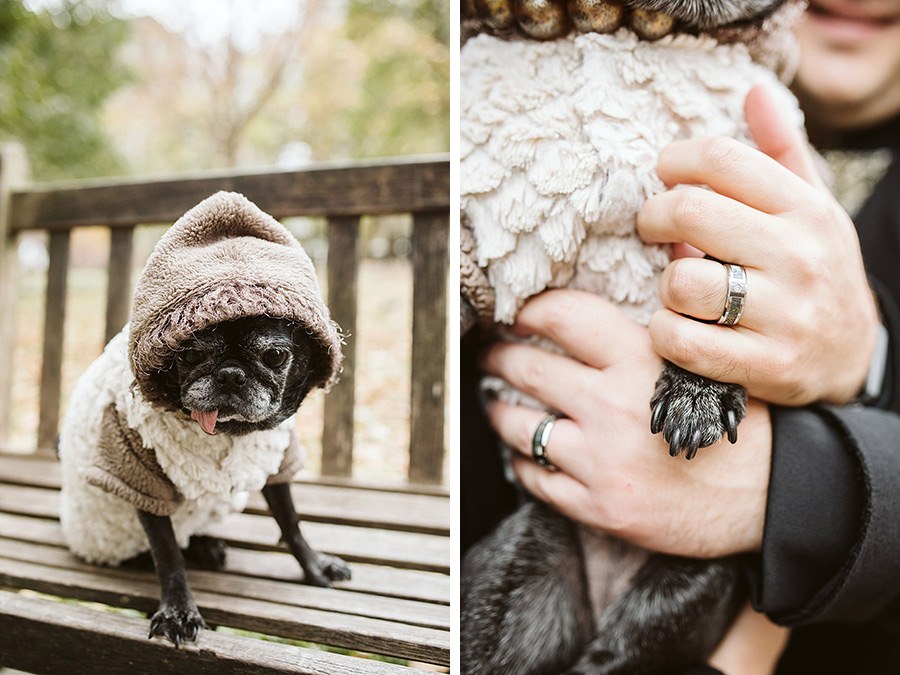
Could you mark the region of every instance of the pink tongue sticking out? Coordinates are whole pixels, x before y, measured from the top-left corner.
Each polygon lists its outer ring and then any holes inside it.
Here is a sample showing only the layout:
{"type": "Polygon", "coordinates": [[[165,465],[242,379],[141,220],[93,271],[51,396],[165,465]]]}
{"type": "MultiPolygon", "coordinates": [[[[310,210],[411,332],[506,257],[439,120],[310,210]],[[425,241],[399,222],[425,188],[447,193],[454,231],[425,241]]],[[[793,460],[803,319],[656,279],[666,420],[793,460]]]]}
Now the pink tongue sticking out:
{"type": "Polygon", "coordinates": [[[215,429],[218,414],[218,410],[208,411],[210,412],[192,411],[191,413],[191,417],[198,422],[203,431],[208,434],[213,435],[217,433],[215,429]]]}

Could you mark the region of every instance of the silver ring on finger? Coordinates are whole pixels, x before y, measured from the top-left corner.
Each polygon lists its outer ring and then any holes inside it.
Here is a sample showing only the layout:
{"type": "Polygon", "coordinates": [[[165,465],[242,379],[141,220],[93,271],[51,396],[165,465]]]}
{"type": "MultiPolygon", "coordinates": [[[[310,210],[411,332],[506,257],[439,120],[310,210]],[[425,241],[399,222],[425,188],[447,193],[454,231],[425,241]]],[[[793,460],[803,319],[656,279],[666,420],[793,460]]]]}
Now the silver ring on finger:
{"type": "Polygon", "coordinates": [[[550,469],[556,468],[550,461],[547,455],[547,446],[549,442],[549,437],[557,419],[555,415],[550,414],[541,420],[534,433],[532,439],[532,454],[535,461],[539,466],[550,469]]]}
{"type": "Polygon", "coordinates": [[[746,305],[748,287],[746,270],[740,265],[728,263],[723,263],[726,271],[727,287],[726,298],[722,314],[716,323],[728,326],[738,325],[746,305]]]}

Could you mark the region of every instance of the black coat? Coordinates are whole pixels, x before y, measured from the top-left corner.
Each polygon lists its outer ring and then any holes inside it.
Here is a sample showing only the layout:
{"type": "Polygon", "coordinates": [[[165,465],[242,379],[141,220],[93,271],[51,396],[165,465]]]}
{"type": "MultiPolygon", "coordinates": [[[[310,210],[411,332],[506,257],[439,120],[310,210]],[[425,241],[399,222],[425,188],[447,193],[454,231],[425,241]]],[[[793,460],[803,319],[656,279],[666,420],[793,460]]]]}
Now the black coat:
{"type": "MultiPolygon", "coordinates": [[[[776,621],[795,629],[777,671],[779,675],[798,673],[900,673],[900,119],[842,141],[847,148],[891,147],[895,160],[856,218],[863,254],[890,336],[888,366],[881,398],[871,406],[812,406],[798,409],[772,408],[773,440],[772,465],[762,551],[746,559],[754,606],[776,621]]],[[[478,402],[474,353],[479,347],[470,336],[462,347],[461,471],[462,483],[461,516],[463,551],[497,524],[515,505],[514,489],[503,481],[499,453],[490,451],[489,431],[478,402]]]]}
{"type": "Polygon", "coordinates": [[[870,407],[854,406],[837,407],[819,406],[793,410],[773,408],[773,457],[762,553],[748,561],[754,606],[782,624],[796,627],[776,673],[900,673],[900,117],[880,127],[842,140],[842,148],[892,148],[894,161],[855,219],[863,255],[890,336],[888,362],[882,397],[870,407]]]}

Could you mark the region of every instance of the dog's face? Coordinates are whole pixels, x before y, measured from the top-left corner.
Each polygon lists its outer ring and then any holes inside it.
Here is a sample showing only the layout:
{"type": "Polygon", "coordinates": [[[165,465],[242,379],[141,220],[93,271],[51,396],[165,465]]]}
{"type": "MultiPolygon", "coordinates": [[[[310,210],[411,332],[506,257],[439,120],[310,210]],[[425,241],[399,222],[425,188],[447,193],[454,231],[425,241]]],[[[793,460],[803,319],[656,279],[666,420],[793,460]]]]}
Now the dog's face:
{"type": "Polygon", "coordinates": [[[203,430],[210,434],[221,432],[238,435],[256,430],[272,428],[295,412],[311,387],[317,383],[317,345],[304,329],[286,320],[263,317],[250,317],[218,324],[194,335],[181,345],[170,368],[161,375],[164,379],[163,386],[174,405],[197,421],[203,430]]]}

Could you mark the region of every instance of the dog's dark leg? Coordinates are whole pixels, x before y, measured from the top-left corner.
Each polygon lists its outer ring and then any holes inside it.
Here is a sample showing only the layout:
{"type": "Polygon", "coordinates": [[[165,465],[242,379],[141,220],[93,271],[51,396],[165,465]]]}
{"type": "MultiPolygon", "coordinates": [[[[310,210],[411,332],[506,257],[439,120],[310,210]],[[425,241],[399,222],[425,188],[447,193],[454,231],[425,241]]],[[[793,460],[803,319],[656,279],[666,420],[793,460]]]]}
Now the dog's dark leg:
{"type": "Polygon", "coordinates": [[[737,439],[737,427],[745,415],[746,407],[746,391],[738,385],[717,382],[682,369],[665,360],[663,371],[656,384],[655,392],[651,400],[651,432],[656,433],[662,432],[670,447],[670,455],[674,457],[685,449],[687,459],[692,459],[699,449],[713,444],[726,433],[730,442],[735,443],[737,439]]]}
{"type": "Polygon", "coordinates": [[[577,663],[566,675],[646,675],[668,671],[704,662],[719,643],[730,626],[746,597],[746,592],[737,559],[697,560],[654,554],[637,573],[628,591],[614,602],[601,618],[596,636],[577,663]]]}
{"type": "Polygon", "coordinates": [[[315,586],[330,587],[332,581],[350,580],[351,570],[344,561],[337,557],[315,551],[305,540],[299,529],[299,517],[296,512],[288,482],[272,485],[266,485],[262,491],[271,512],[279,526],[284,541],[293,555],[299,562],[305,574],[304,582],[315,586]]]}
{"type": "Polygon", "coordinates": [[[530,501],[505,519],[496,530],[473,546],[464,558],[461,575],[461,672],[467,675],[490,675],[504,673],[520,675],[554,675],[575,662],[593,634],[591,609],[578,533],[575,525],[543,504],[530,501]]]}
{"type": "Polygon", "coordinates": [[[177,544],[169,516],[157,516],[138,509],[138,517],[147,535],[161,588],[161,596],[159,608],[151,619],[149,637],[165,636],[178,647],[182,642],[195,640],[200,628],[207,627],[199,612],[188,585],[183,555],[177,544]]]}

